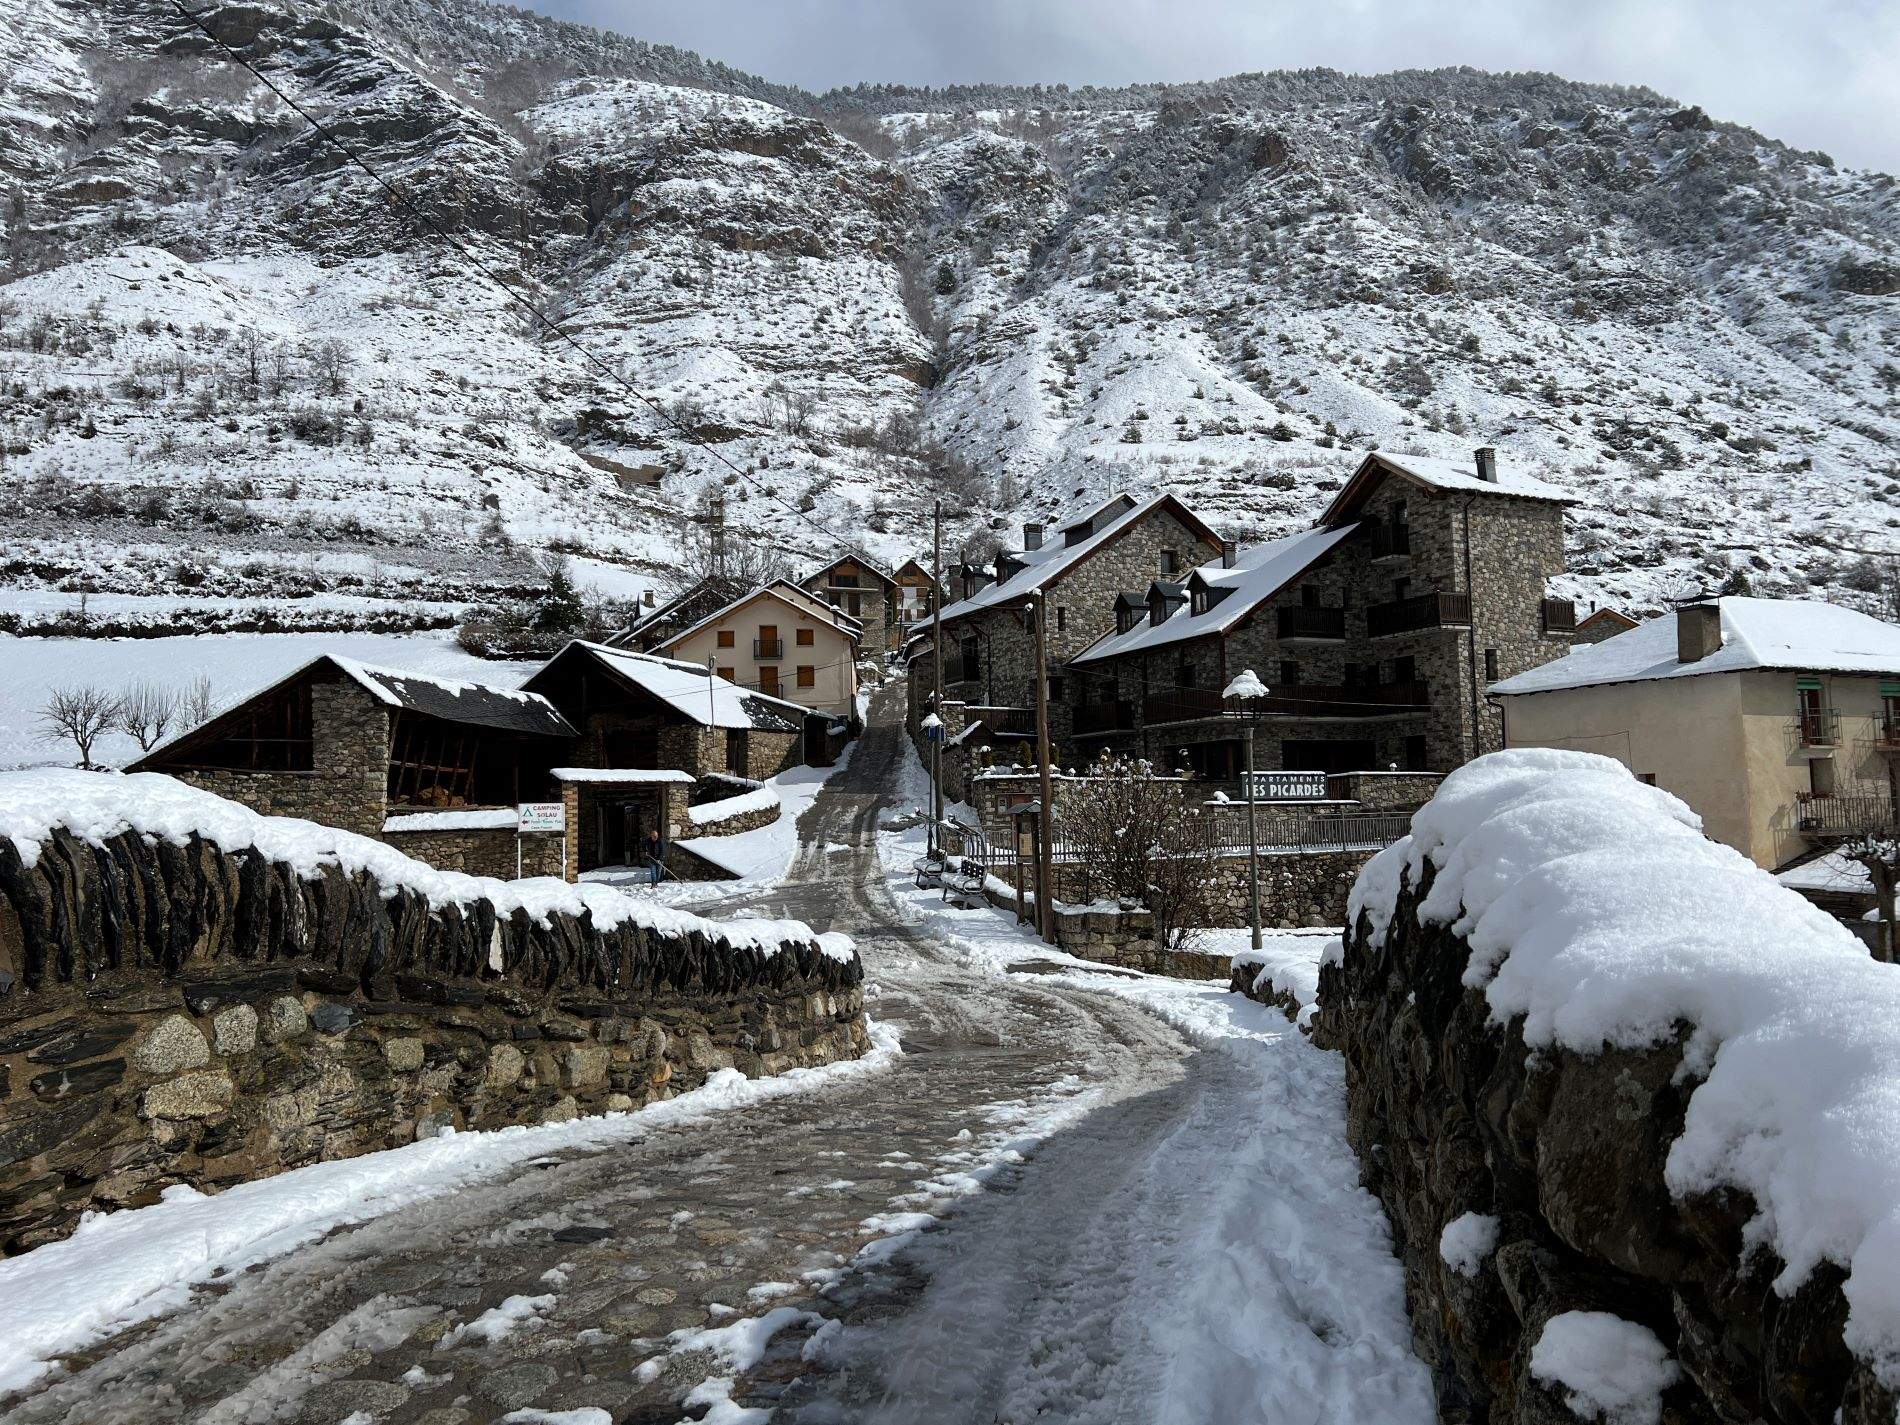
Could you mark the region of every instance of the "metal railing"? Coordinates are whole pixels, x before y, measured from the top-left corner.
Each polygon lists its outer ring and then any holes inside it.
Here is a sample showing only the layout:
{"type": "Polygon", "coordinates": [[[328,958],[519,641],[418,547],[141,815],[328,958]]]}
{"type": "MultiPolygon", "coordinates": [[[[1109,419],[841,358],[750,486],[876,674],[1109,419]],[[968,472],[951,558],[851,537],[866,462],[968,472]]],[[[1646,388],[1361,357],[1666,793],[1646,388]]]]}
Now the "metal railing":
{"type": "Polygon", "coordinates": [[[1875,745],[1878,750],[1889,752],[1900,752],[1900,712],[1886,714],[1876,721],[1875,745]]]}
{"type": "Polygon", "coordinates": [[[1840,745],[1840,718],[1837,710],[1829,708],[1813,708],[1799,707],[1796,713],[1796,735],[1801,747],[1835,747],[1840,745]]]}
{"type": "Polygon", "coordinates": [[[1343,640],[1345,636],[1345,612],[1343,608],[1330,608],[1310,606],[1288,606],[1277,610],[1278,636],[1281,640],[1311,639],[1326,640],[1343,640]]]}
{"type": "Polygon", "coordinates": [[[1143,700],[1143,722],[1149,724],[1174,723],[1222,716],[1230,710],[1216,689],[1177,688],[1169,692],[1149,696],[1143,700]]]}
{"type": "Polygon", "coordinates": [[[753,644],[753,655],[755,659],[766,660],[782,659],[784,655],[784,645],[782,640],[754,639],[753,644]]]}
{"type": "Polygon", "coordinates": [[[1794,824],[1803,834],[1816,839],[1850,838],[1875,833],[1890,833],[1900,829],[1900,813],[1892,796],[1877,793],[1836,795],[1808,793],[1800,795],[1793,809],[1794,824]]]}
{"type": "Polygon", "coordinates": [[[1546,598],[1541,601],[1541,623],[1544,632],[1551,634],[1573,634],[1577,625],[1574,602],[1567,599],[1546,598]]]}
{"type": "MultiPolygon", "coordinates": [[[[1290,684],[1274,686],[1266,697],[1249,702],[1243,710],[1250,715],[1324,719],[1393,716],[1425,710],[1429,705],[1429,687],[1422,681],[1363,686],[1290,684]]],[[[1225,702],[1215,690],[1179,689],[1143,700],[1143,720],[1149,725],[1205,719],[1242,711],[1241,704],[1225,702]]]]}
{"type": "Polygon", "coordinates": [[[1471,621],[1471,600],[1467,593],[1435,591],[1370,607],[1366,612],[1368,637],[1378,637],[1431,628],[1468,626],[1471,621]]]}
{"type": "Polygon", "coordinates": [[[1376,525],[1372,532],[1372,558],[1379,559],[1408,555],[1411,551],[1408,526],[1376,525]]]}

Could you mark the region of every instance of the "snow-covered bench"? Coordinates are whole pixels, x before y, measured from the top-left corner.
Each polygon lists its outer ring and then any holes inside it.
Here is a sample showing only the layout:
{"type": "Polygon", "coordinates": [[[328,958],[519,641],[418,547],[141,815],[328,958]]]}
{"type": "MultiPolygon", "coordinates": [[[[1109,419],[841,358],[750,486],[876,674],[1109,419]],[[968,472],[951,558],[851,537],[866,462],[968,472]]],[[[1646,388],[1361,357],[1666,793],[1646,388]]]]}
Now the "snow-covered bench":
{"type": "Polygon", "coordinates": [[[984,899],[985,874],[980,864],[966,859],[944,875],[942,884],[945,900],[964,906],[980,905],[984,899]]]}

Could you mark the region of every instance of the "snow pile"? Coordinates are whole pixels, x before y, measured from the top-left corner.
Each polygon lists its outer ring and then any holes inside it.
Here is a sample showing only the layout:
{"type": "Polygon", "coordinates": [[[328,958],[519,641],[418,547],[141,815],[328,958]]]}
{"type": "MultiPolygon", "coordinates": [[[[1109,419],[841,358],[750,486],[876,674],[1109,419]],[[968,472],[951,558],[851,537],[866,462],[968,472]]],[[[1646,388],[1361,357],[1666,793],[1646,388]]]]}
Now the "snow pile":
{"type": "Polygon", "coordinates": [[[1223,699],[1264,698],[1268,693],[1267,687],[1251,669],[1245,669],[1227,685],[1222,694],[1223,699]]]}
{"type": "Polygon", "coordinates": [[[1526,1045],[1592,1054],[1607,1046],[1638,1048],[1671,1042],[1680,1023],[1691,1027],[1683,1072],[1704,1080],[1689,1099],[1683,1133],[1670,1150],[1665,1179],[1678,1196],[1729,1185],[1749,1192],[1756,1206],[1744,1245],[1773,1250],[1785,1265],[1774,1285],[1788,1295],[1824,1260],[1848,1270],[1846,1344],[1879,1364],[1900,1369],[1900,968],[1876,963],[1854,935],[1733,850],[1706,839],[1689,808],[1608,758],[1562,750],[1517,750],[1488,755],[1454,772],[1413,820],[1411,835],[1367,863],[1349,899],[1352,917],[1366,912],[1377,944],[1390,926],[1402,880],[1417,884],[1428,859],[1437,874],[1417,913],[1421,923],[1447,925],[1471,946],[1464,984],[1484,991],[1495,1023],[1521,1018],[1526,1045]]]}
{"type": "Polygon", "coordinates": [[[1569,1311],[1550,1318],[1533,1349],[1529,1361],[1532,1376],[1565,1390],[1568,1407],[1581,1418],[1603,1420],[1609,1425],[1657,1425],[1662,1413],[1662,1394],[1680,1378],[1680,1369],[1651,1329],[1605,1312],[1569,1311]]]}
{"type": "Polygon", "coordinates": [[[768,787],[762,786],[755,790],[730,797],[689,807],[687,811],[688,820],[696,827],[714,826],[747,815],[779,808],[780,802],[776,793],[768,787]]]}
{"type": "Polygon", "coordinates": [[[518,825],[518,810],[512,807],[498,808],[481,808],[400,814],[387,817],[382,828],[385,833],[493,829],[516,829],[518,825]]]}
{"type": "Polygon", "coordinates": [[[1263,931],[1261,949],[1253,950],[1248,929],[1202,931],[1202,940],[1216,953],[1233,945],[1232,963],[1235,968],[1258,967],[1250,986],[1255,997],[1274,994],[1287,996],[1305,1012],[1317,1003],[1320,964],[1340,943],[1340,930],[1332,928],[1263,931]]]}
{"type": "Polygon", "coordinates": [[[1476,1278],[1484,1261],[1496,1250],[1500,1224],[1497,1217],[1468,1211],[1446,1225],[1440,1239],[1440,1257],[1450,1268],[1466,1278],[1476,1278]]]}
{"type": "Polygon", "coordinates": [[[465,1341],[477,1341],[491,1346],[523,1326],[537,1321],[546,1313],[552,1311],[558,1299],[554,1294],[531,1296],[517,1294],[507,1297],[500,1304],[450,1331],[437,1342],[436,1349],[442,1351],[454,1349],[465,1341]]]}
{"type": "Polygon", "coordinates": [[[300,819],[267,816],[159,773],[114,774],[38,769],[0,774],[0,837],[13,841],[26,867],[35,865],[45,842],[59,827],[95,846],[128,830],[182,844],[194,833],[228,853],[255,852],[309,880],[332,866],[347,874],[367,871],[389,891],[405,888],[424,897],[433,907],[466,906],[486,899],[503,918],[520,908],[541,924],[554,914],[591,915],[593,925],[604,932],[629,922],[660,933],[679,935],[697,931],[717,943],[774,954],[788,943],[808,943],[816,939],[808,926],[797,920],[707,920],[601,884],[572,885],[551,877],[506,881],[437,870],[376,840],[300,819]]]}

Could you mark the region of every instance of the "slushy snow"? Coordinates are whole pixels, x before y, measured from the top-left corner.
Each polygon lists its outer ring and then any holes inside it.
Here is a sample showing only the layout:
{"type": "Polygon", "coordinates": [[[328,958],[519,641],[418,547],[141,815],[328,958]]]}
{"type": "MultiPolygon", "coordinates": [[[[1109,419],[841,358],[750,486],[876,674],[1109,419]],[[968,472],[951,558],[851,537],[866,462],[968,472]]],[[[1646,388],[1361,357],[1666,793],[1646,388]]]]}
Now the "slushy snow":
{"type": "Polygon", "coordinates": [[[1568,1311],[1549,1319],[1531,1353],[1529,1364],[1533,1377],[1564,1390],[1569,1408],[1581,1418],[1602,1420],[1608,1425],[1657,1425],[1662,1413],[1662,1393],[1680,1378],[1680,1370],[1658,1337],[1648,1328],[1603,1311],[1568,1311]]]}
{"type": "Polygon", "coordinates": [[[1463,982],[1484,992],[1495,1023],[1518,1021],[1530,1049],[1558,1047],[1585,1054],[1669,1043],[1682,1023],[1692,1027],[1682,1071],[1696,1086],[1666,1165],[1667,1185],[1679,1196],[1727,1186],[1747,1191],[1756,1206],[1743,1246],[1774,1251],[1783,1264],[1774,1288],[1789,1295],[1825,1260],[1846,1269],[1847,1346],[1889,1371],[1900,1368],[1900,968],[1875,962],[1855,935],[1732,849],[1707,839],[1691,809],[1608,758],[1574,751],[1522,749],[1491,754],[1454,771],[1413,819],[1411,834],[1368,862],[1349,897],[1353,923],[1364,912],[1375,944],[1384,942],[1403,884],[1418,885],[1429,862],[1435,878],[1416,910],[1421,923],[1448,925],[1472,947],[1463,982]]]}

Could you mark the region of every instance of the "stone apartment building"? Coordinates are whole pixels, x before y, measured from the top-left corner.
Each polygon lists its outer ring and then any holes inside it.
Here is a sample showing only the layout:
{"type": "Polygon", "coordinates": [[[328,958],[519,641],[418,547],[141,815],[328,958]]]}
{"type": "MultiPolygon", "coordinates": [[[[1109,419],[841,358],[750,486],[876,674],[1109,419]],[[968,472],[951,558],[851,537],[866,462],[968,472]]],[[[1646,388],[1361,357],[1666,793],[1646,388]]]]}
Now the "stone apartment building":
{"type": "Polygon", "coordinates": [[[895,578],[860,553],[851,552],[808,574],[798,585],[830,606],[859,623],[863,633],[863,648],[881,655],[894,650],[900,641],[899,588],[895,578]]]}
{"type": "MultiPolygon", "coordinates": [[[[1163,495],[1143,502],[1122,493],[1046,534],[1041,524],[1024,525],[1024,550],[999,555],[993,570],[965,567],[954,578],[942,616],[944,700],[961,703],[998,735],[1020,736],[1034,704],[1035,634],[1020,612],[1030,597],[1040,594],[1047,609],[1046,653],[1051,671],[1051,716],[1067,714],[1058,668],[1112,629],[1117,591],[1179,576],[1221,550],[1221,539],[1174,495],[1163,495]]],[[[935,654],[927,624],[909,644],[912,729],[920,725],[935,687],[935,654]]],[[[1066,722],[1055,729],[1066,736],[1066,722]]]]}
{"type": "Polygon", "coordinates": [[[897,647],[901,647],[927,627],[941,597],[941,590],[932,572],[916,558],[907,558],[892,575],[896,590],[897,647]]]}
{"type": "Polygon", "coordinates": [[[1239,780],[1242,737],[1221,692],[1238,672],[1251,669],[1272,692],[1258,707],[1255,762],[1261,769],[1445,771],[1503,744],[1498,714],[1483,701],[1482,686],[1567,653],[1575,615],[1569,602],[1547,597],[1546,581],[1563,570],[1563,493],[1543,482],[1502,469],[1488,447],[1468,466],[1419,457],[1372,453],[1311,529],[1214,560],[1179,579],[1132,586],[1115,596],[1115,628],[1070,660],[1064,672],[1069,706],[1067,760],[1085,764],[1102,748],[1139,752],[1223,781],[1239,780]]]}

